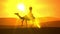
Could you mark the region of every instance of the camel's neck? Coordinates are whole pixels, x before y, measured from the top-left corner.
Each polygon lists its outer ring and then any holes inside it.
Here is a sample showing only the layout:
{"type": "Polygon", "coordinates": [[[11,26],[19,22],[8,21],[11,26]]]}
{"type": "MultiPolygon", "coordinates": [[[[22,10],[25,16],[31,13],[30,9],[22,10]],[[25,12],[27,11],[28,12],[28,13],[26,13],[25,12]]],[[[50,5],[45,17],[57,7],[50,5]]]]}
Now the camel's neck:
{"type": "Polygon", "coordinates": [[[20,15],[16,15],[20,18],[22,17],[20,15]]]}

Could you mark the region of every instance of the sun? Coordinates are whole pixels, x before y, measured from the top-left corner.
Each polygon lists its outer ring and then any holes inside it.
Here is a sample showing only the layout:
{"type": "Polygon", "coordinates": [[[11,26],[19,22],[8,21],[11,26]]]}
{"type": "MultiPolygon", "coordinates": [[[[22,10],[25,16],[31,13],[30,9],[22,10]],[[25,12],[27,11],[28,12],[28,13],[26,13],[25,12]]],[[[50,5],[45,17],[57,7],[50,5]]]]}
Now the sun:
{"type": "Polygon", "coordinates": [[[26,11],[26,7],[24,3],[18,3],[17,6],[18,12],[22,18],[23,17],[25,16],[27,12],[26,11]]]}
{"type": "Polygon", "coordinates": [[[22,3],[17,5],[18,10],[23,11],[25,11],[25,5],[22,3]]]}

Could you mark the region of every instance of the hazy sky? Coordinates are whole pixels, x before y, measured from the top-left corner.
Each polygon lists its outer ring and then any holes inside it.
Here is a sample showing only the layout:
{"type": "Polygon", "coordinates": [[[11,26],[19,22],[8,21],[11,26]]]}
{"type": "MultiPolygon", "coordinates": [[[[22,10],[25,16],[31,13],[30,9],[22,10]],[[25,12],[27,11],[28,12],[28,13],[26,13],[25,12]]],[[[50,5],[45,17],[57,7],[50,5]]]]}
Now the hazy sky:
{"type": "Polygon", "coordinates": [[[13,18],[17,18],[16,14],[15,16],[14,13],[19,12],[17,13],[21,12],[17,9],[17,5],[21,3],[23,3],[25,5],[26,9],[25,11],[27,11],[25,13],[27,14],[29,10],[28,10],[30,5],[31,7],[32,5],[33,9],[32,11],[34,12],[32,12],[35,17],[60,17],[60,1],[58,0],[0,0],[0,18],[7,18],[8,17],[13,18]]]}

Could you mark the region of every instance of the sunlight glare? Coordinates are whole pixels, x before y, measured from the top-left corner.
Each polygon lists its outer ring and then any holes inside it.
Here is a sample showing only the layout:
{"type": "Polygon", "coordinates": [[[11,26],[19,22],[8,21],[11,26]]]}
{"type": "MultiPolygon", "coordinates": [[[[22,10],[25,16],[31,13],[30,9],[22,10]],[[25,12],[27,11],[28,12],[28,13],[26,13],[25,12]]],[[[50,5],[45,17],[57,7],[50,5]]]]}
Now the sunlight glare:
{"type": "Polygon", "coordinates": [[[18,4],[17,8],[19,9],[17,10],[24,11],[25,9],[25,8],[24,4],[18,4]]]}
{"type": "Polygon", "coordinates": [[[38,27],[38,28],[42,28],[41,27],[39,24],[40,20],[39,22],[39,19],[35,19],[34,25],[38,27]]]}

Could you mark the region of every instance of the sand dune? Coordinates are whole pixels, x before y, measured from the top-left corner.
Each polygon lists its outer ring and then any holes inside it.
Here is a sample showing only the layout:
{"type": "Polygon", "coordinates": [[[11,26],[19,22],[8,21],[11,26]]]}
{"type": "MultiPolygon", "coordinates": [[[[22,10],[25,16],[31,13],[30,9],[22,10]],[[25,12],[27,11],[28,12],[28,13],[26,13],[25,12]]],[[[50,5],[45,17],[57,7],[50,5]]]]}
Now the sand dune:
{"type": "MultiPolygon", "coordinates": [[[[37,19],[41,20],[40,21],[40,26],[43,27],[60,27],[60,18],[48,17],[42,17],[37,19]]],[[[0,18],[0,26],[11,26],[9,27],[14,26],[16,26],[18,22],[18,25],[21,25],[21,20],[20,20],[16,18],[0,18]]],[[[25,25],[27,24],[25,23],[24,23],[25,25]]]]}

